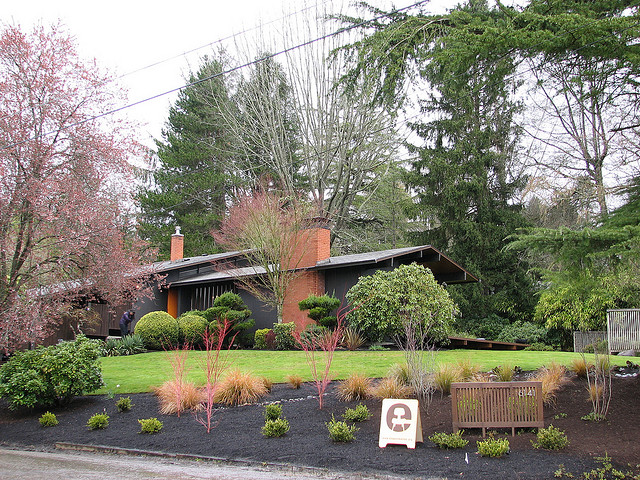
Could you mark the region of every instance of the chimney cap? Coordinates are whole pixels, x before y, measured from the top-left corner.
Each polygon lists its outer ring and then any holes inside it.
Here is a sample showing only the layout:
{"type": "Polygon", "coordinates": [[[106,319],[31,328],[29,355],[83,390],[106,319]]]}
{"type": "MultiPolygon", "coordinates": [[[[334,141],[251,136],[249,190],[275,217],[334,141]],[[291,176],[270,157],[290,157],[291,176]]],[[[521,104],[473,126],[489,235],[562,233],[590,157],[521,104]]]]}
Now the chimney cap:
{"type": "Polygon", "coordinates": [[[172,235],[182,235],[180,231],[181,227],[180,226],[176,226],[175,229],[175,233],[172,235]]]}

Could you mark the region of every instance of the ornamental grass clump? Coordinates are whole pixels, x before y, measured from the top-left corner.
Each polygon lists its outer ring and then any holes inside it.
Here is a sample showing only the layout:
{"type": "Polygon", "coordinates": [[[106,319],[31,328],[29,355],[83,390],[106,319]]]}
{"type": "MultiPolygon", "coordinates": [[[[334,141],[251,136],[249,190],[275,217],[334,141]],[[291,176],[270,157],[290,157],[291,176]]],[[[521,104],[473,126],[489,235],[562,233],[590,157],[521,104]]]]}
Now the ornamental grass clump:
{"type": "Polygon", "coordinates": [[[138,421],[141,426],[141,431],[138,433],[153,434],[158,433],[163,427],[163,423],[156,418],[152,417],[147,419],[139,419],[138,421]]]}
{"type": "Polygon", "coordinates": [[[87,422],[87,427],[91,430],[105,429],[108,425],[109,416],[105,413],[100,414],[94,414],[87,422]]]}
{"type": "Polygon", "coordinates": [[[290,386],[294,389],[299,389],[304,381],[300,375],[291,374],[286,376],[285,379],[290,386]]]}
{"type": "Polygon", "coordinates": [[[545,366],[539,369],[535,376],[530,379],[533,381],[538,381],[542,382],[542,396],[544,404],[548,405],[554,402],[558,391],[566,382],[566,368],[562,365],[552,362],[549,366],[545,366]]]}
{"type": "Polygon", "coordinates": [[[572,369],[576,375],[580,378],[586,379],[588,372],[593,366],[592,364],[588,363],[584,357],[580,357],[582,358],[577,358],[573,359],[572,364],[572,369]]]}
{"type": "Polygon", "coordinates": [[[204,399],[204,395],[200,389],[196,387],[194,383],[190,382],[172,380],[163,383],[160,387],[154,389],[154,393],[158,396],[160,404],[159,412],[164,415],[176,414],[189,409],[198,411],[202,408],[201,404],[204,399]]]}
{"type": "Polygon", "coordinates": [[[547,428],[540,428],[536,436],[537,440],[535,443],[532,439],[532,446],[537,449],[540,448],[547,450],[557,450],[565,448],[569,443],[566,435],[562,430],[555,428],[552,424],[547,428]]]}
{"type": "Polygon", "coordinates": [[[442,395],[449,395],[451,391],[451,384],[460,380],[459,371],[456,367],[450,364],[441,364],[438,368],[434,375],[434,383],[436,388],[440,391],[442,395]]]}
{"type": "Polygon", "coordinates": [[[241,405],[255,402],[267,394],[267,390],[261,378],[255,376],[250,373],[237,370],[232,370],[220,383],[217,387],[214,396],[214,402],[229,405],[241,405]]]}
{"type": "Polygon", "coordinates": [[[512,381],[514,376],[514,368],[511,364],[507,363],[503,365],[499,365],[492,370],[496,376],[497,381],[506,382],[512,381]]]}
{"type": "Polygon", "coordinates": [[[343,415],[343,419],[347,421],[354,422],[362,422],[368,420],[372,415],[369,411],[368,407],[363,404],[358,404],[354,409],[348,408],[343,415]]]}
{"type": "Polygon", "coordinates": [[[373,389],[372,393],[374,397],[382,399],[387,398],[392,398],[401,399],[410,397],[413,393],[412,388],[400,382],[394,378],[382,378],[373,389]]]}
{"type": "Polygon", "coordinates": [[[39,422],[41,426],[46,427],[50,427],[55,426],[59,423],[55,414],[51,412],[47,411],[39,418],[39,422]]]}
{"type": "Polygon", "coordinates": [[[405,363],[397,363],[392,365],[387,373],[387,377],[395,379],[399,383],[404,385],[409,386],[411,381],[410,374],[409,366],[405,363]]]}
{"type": "Polygon", "coordinates": [[[354,425],[349,426],[345,421],[337,421],[332,414],[332,420],[326,423],[329,432],[329,436],[332,441],[336,442],[347,443],[355,440],[355,432],[359,429],[354,425]]]}
{"type": "Polygon", "coordinates": [[[363,400],[371,396],[371,393],[373,386],[372,380],[365,375],[357,373],[352,373],[344,380],[338,384],[337,393],[339,400],[344,401],[354,401],[363,400]]]}
{"type": "Polygon", "coordinates": [[[437,432],[428,437],[429,440],[435,444],[438,448],[443,449],[451,449],[462,448],[468,444],[468,440],[462,438],[463,430],[458,431],[450,434],[442,432],[437,432]]]}
{"type": "Polygon", "coordinates": [[[472,363],[470,359],[466,358],[458,361],[456,365],[458,376],[459,381],[467,382],[473,380],[480,372],[480,367],[476,364],[472,363]]]}

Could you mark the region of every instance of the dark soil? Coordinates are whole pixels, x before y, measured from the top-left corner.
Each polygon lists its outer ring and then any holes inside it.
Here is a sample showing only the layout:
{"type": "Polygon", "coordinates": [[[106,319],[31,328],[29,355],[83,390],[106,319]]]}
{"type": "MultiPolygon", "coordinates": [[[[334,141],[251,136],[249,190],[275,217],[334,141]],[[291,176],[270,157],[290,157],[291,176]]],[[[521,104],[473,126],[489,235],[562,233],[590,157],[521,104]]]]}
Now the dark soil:
{"type": "Polygon", "coordinates": [[[426,438],[434,432],[451,432],[451,400],[436,393],[427,413],[423,413],[422,420],[425,443],[418,443],[415,450],[393,445],[382,449],[378,447],[378,439],[381,403],[378,399],[365,401],[373,415],[371,419],[358,425],[355,442],[341,445],[330,441],[325,423],[334,415],[338,419],[346,409],[358,404],[338,402],[332,384],[325,398],[323,411],[318,409],[317,393],[310,383],[296,391],[287,385],[276,385],[262,404],[218,409],[215,414],[216,427],[209,434],[190,412],[179,417],[159,415],[157,399],[151,394],[130,395],[135,407],[128,413],[118,413],[115,403],[118,397],[90,396],[78,398],[66,409],[54,410],[60,423],[54,428],[42,428],[37,420],[42,412],[12,412],[0,401],[0,445],[21,448],[53,449],[57,441],[171,453],[182,453],[227,459],[318,467],[351,472],[404,475],[411,477],[542,479],[553,478],[561,463],[569,473],[579,474],[600,466],[596,459],[606,454],[621,466],[640,463],[640,415],[638,411],[640,392],[640,377],[614,378],[612,398],[607,421],[591,422],[580,419],[591,411],[585,380],[572,377],[559,393],[555,405],[545,408],[545,425],[552,424],[566,432],[571,444],[562,451],[552,452],[534,449],[531,442],[536,436],[532,431],[520,432],[512,438],[509,431],[499,431],[499,436],[506,436],[512,445],[510,454],[501,458],[485,458],[476,454],[476,441],[482,438],[480,430],[465,431],[469,444],[462,450],[439,450],[426,438]],[[265,438],[262,434],[264,403],[281,401],[284,415],[292,427],[283,438],[265,438]],[[156,417],[165,424],[161,432],[153,435],[141,434],[137,419],[156,417]],[[85,425],[92,414],[106,412],[110,417],[106,430],[89,431],[85,425]]]}

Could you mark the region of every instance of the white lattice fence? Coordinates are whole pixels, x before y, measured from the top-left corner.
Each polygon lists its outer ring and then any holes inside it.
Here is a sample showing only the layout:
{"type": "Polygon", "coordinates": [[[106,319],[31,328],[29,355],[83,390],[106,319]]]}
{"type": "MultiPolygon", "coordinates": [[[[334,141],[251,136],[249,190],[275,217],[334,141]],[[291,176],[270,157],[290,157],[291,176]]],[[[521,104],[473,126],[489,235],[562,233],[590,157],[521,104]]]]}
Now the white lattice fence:
{"type": "Polygon", "coordinates": [[[618,310],[607,310],[608,337],[609,353],[620,352],[626,350],[640,350],[640,309],[622,309],[618,310]]]}

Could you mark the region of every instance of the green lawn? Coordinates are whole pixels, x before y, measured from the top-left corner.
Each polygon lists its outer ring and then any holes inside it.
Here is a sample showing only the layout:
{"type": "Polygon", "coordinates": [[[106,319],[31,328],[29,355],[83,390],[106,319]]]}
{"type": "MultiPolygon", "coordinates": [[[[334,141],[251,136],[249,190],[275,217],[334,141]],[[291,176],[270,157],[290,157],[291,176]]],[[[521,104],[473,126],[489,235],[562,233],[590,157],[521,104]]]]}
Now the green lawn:
{"type": "MultiPolygon", "coordinates": [[[[119,394],[147,392],[173,377],[168,352],[152,352],[130,356],[101,358],[105,386],[97,392],[119,394]]],[[[266,377],[277,383],[284,382],[287,375],[294,374],[302,376],[305,381],[311,380],[311,373],[302,351],[268,351],[238,350],[224,353],[229,356],[229,367],[251,372],[256,375],[266,377]]],[[[507,363],[518,366],[525,370],[533,370],[555,361],[569,366],[574,358],[579,358],[580,354],[568,352],[548,352],[469,350],[444,350],[436,353],[436,362],[441,363],[455,363],[463,359],[468,359],[480,366],[482,370],[487,371],[498,365],[507,363]]],[[[403,352],[399,351],[336,351],[331,371],[333,379],[342,379],[352,372],[362,373],[370,377],[384,377],[391,365],[404,362],[403,352]]],[[[188,378],[198,384],[204,384],[205,378],[203,370],[205,352],[191,351],[187,362],[188,378]]],[[[629,358],[612,356],[611,364],[624,365],[629,358]]],[[[322,358],[322,354],[318,352],[318,358],[322,358]]]]}

